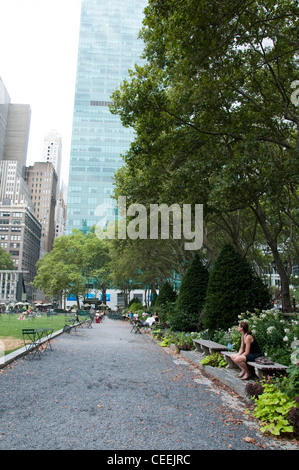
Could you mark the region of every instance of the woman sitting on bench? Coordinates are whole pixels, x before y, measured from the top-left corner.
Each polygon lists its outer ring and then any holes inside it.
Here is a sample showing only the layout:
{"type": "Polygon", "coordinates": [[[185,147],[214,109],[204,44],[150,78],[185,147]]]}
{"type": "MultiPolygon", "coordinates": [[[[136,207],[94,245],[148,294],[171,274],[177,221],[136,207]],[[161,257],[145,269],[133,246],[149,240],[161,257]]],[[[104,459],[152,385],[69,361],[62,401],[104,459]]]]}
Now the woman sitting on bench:
{"type": "Polygon", "coordinates": [[[238,376],[244,380],[249,379],[251,375],[246,362],[253,362],[258,357],[262,355],[262,353],[257,342],[252,335],[251,331],[249,331],[248,324],[247,322],[241,322],[238,327],[238,331],[242,334],[241,346],[239,352],[231,355],[231,358],[236,365],[242,370],[241,374],[238,376]]]}

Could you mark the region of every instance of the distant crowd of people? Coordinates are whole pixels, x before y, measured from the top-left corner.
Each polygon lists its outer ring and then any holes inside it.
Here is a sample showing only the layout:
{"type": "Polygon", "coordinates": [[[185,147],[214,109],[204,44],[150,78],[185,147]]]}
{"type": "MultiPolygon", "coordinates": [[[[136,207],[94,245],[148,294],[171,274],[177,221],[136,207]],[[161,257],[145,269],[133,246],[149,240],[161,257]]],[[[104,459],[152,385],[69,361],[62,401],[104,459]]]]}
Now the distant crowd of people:
{"type": "Polygon", "coordinates": [[[153,326],[151,325],[156,324],[159,322],[159,318],[157,313],[155,312],[154,314],[152,313],[143,312],[142,315],[142,319],[140,319],[138,314],[131,311],[128,311],[127,315],[124,316],[124,318],[126,318],[133,319],[138,321],[144,326],[153,326]],[[145,321],[144,319],[145,317],[145,321]]]}

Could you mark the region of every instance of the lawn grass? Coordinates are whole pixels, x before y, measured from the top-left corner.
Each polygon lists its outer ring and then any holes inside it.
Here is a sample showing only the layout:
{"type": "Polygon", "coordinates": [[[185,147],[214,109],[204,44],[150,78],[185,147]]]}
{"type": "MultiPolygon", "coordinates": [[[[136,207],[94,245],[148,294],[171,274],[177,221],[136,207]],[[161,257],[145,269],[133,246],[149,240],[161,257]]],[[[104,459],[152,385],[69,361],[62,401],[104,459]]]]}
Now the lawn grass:
{"type": "Polygon", "coordinates": [[[19,320],[19,314],[2,314],[0,317],[0,337],[10,337],[18,339],[23,339],[22,334],[22,329],[27,328],[52,328],[56,331],[64,328],[66,316],[63,314],[47,316],[46,314],[42,314],[41,317],[34,317],[29,319],[23,320],[19,320]]]}

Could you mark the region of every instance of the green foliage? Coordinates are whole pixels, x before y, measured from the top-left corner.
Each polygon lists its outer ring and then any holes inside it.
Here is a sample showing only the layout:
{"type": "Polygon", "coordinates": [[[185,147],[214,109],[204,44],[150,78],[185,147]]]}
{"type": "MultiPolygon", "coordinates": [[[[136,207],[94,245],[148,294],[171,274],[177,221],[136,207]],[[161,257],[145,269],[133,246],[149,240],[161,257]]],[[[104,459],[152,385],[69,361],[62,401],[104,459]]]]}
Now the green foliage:
{"type": "Polygon", "coordinates": [[[178,352],[181,350],[190,350],[194,348],[193,339],[195,336],[194,332],[193,334],[182,332],[175,332],[169,329],[163,332],[163,338],[161,342],[158,344],[162,347],[167,347],[171,345],[169,344],[173,344],[175,345],[178,352]]]}
{"type": "Polygon", "coordinates": [[[14,270],[14,266],[12,258],[10,254],[11,253],[6,252],[1,246],[0,249],[0,270],[14,270]]]}
{"type": "Polygon", "coordinates": [[[206,233],[208,251],[213,254],[215,248],[211,234],[222,230],[243,252],[254,243],[256,234],[260,229],[260,245],[268,244],[276,258],[278,272],[281,276],[285,305],[289,308],[288,282],[278,248],[282,241],[288,251],[298,248],[297,236],[292,236],[298,205],[298,121],[296,105],[290,98],[293,91],[292,82],[298,79],[298,2],[287,0],[259,2],[204,1],[188,0],[181,2],[148,0],[141,36],[145,42],[145,65],[132,70],[130,80],[125,81],[112,97],[112,112],[119,115],[124,125],[133,127],[136,132],[136,139],[124,157],[125,165],[116,177],[117,192],[129,196],[133,202],[156,202],[205,203],[205,216],[210,225],[206,233]],[[241,213],[246,216],[251,211],[250,230],[243,230],[246,225],[232,222],[241,213]]]}
{"type": "Polygon", "coordinates": [[[299,395],[299,368],[297,364],[291,364],[287,370],[285,375],[275,378],[271,378],[274,388],[282,391],[287,394],[290,398],[294,399],[295,397],[299,395]]]}
{"type": "Polygon", "coordinates": [[[169,326],[169,322],[168,320],[171,315],[173,315],[175,307],[175,302],[168,302],[166,303],[158,306],[156,307],[155,305],[155,310],[158,314],[159,318],[159,321],[162,326],[167,327],[169,326]]]}
{"type": "MultiPolygon", "coordinates": [[[[47,316],[46,314],[42,314],[41,317],[35,317],[29,318],[25,320],[19,320],[19,313],[15,314],[2,314],[0,320],[0,337],[10,337],[17,338],[23,340],[22,331],[23,328],[52,328],[56,331],[64,328],[66,316],[63,314],[47,316]]],[[[9,353],[5,350],[5,354],[9,353]]]]}
{"type": "Polygon", "coordinates": [[[199,362],[203,365],[209,365],[213,367],[218,367],[220,368],[227,367],[227,363],[224,359],[219,353],[216,352],[212,354],[207,356],[199,362]]]}
{"type": "Polygon", "coordinates": [[[175,302],[177,298],[177,294],[176,293],[173,289],[169,282],[165,282],[161,288],[159,292],[159,295],[156,301],[155,305],[158,306],[163,305],[169,302],[175,302]]]}
{"type": "Polygon", "coordinates": [[[191,313],[185,310],[181,310],[179,313],[175,308],[171,315],[169,315],[168,319],[168,323],[169,327],[176,331],[181,331],[185,332],[190,331],[194,331],[198,330],[199,326],[199,317],[198,313],[191,313]]]}
{"type": "Polygon", "coordinates": [[[286,319],[279,311],[267,310],[263,310],[260,312],[256,311],[253,313],[248,312],[240,314],[239,319],[248,321],[249,327],[257,341],[264,355],[269,356],[274,361],[286,365],[291,365],[291,356],[292,350],[291,345],[294,340],[299,337],[299,324],[297,320],[293,319],[286,319]]]}
{"type": "Polygon", "coordinates": [[[267,383],[262,387],[264,388],[263,393],[259,395],[255,402],[256,407],[254,411],[254,416],[262,422],[261,431],[266,432],[267,431],[276,436],[285,433],[294,433],[294,428],[290,423],[288,416],[295,403],[287,394],[280,390],[276,389],[273,383],[267,383]]]}
{"type": "Polygon", "coordinates": [[[139,306],[139,308],[142,308],[142,304],[139,299],[134,297],[134,298],[131,299],[128,306],[129,307],[133,304],[137,304],[137,303],[141,304],[139,306]]]}
{"type": "Polygon", "coordinates": [[[194,331],[199,328],[200,320],[200,316],[203,306],[208,282],[209,274],[207,268],[202,263],[197,253],[196,254],[182,279],[181,286],[176,303],[174,311],[169,317],[168,321],[171,328],[177,331],[194,331]]]}
{"type": "Polygon", "coordinates": [[[221,330],[221,329],[214,331],[211,332],[210,339],[218,343],[225,345],[230,345],[230,349],[237,351],[240,349],[241,341],[241,336],[238,330],[238,326],[237,325],[233,325],[232,327],[227,330],[221,330]]]}
{"type": "Polygon", "coordinates": [[[104,291],[107,280],[107,265],[109,262],[109,256],[108,249],[104,240],[99,239],[94,232],[89,232],[85,235],[81,232],[74,229],[72,234],[55,239],[52,251],[48,253],[41,259],[37,262],[37,274],[33,283],[36,288],[40,289],[48,295],[72,294],[76,296],[78,301],[79,296],[84,297],[88,289],[86,286],[89,282],[97,284],[104,291]]]}
{"type": "Polygon", "coordinates": [[[133,312],[133,313],[137,313],[137,312],[142,310],[142,304],[138,301],[139,302],[134,302],[130,305],[129,310],[133,312]]]}
{"type": "Polygon", "coordinates": [[[204,306],[204,315],[203,322],[205,327],[214,330],[219,329],[226,329],[232,326],[237,320],[239,315],[244,311],[265,308],[269,302],[269,293],[262,281],[256,276],[248,262],[230,245],[226,245],[220,253],[210,274],[205,303],[204,306]]]}

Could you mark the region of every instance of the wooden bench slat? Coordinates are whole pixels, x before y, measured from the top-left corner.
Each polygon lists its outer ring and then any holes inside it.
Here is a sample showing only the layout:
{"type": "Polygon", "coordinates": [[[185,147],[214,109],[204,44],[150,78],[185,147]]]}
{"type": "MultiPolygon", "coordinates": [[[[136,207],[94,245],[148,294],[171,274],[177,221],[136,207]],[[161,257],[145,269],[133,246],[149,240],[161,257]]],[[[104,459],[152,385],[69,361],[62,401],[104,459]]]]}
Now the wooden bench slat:
{"type": "Polygon", "coordinates": [[[203,339],[198,340],[194,339],[193,342],[197,350],[198,350],[205,353],[210,354],[215,351],[215,352],[227,350],[228,348],[225,346],[216,342],[208,340],[201,340],[203,339]]]}
{"type": "Polygon", "coordinates": [[[248,365],[255,367],[262,370],[265,369],[265,370],[272,369],[282,369],[284,370],[288,368],[288,366],[285,366],[277,363],[269,364],[263,364],[255,362],[248,362],[248,365]]]}
{"type": "MultiPolygon", "coordinates": [[[[286,371],[288,368],[288,366],[282,365],[278,363],[268,364],[262,364],[254,361],[250,361],[246,364],[254,369],[257,376],[257,377],[261,379],[265,373],[269,373],[282,372],[286,371]]],[[[227,362],[230,368],[238,368],[238,367],[230,358],[231,355],[235,353],[236,352],[228,351],[222,351],[221,353],[224,358],[227,362]]]]}

